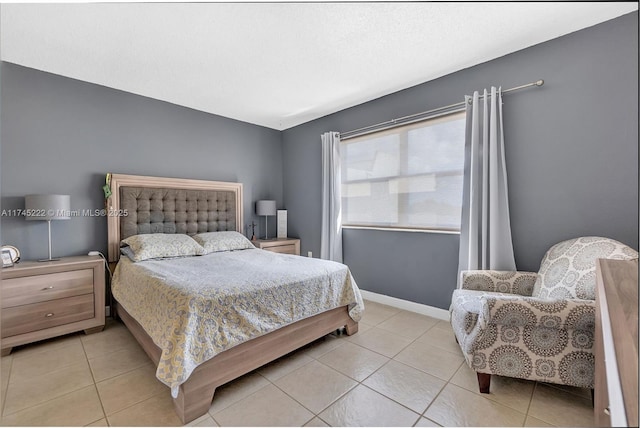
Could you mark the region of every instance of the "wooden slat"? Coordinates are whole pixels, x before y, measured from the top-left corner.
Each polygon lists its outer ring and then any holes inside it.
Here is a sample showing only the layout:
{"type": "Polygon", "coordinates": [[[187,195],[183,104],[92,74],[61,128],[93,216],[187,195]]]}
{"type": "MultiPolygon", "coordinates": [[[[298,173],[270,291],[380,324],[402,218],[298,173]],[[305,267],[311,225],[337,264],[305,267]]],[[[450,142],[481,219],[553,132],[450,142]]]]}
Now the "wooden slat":
{"type": "MultiPolygon", "coordinates": [[[[638,426],[638,260],[631,261],[600,259],[597,264],[597,290],[599,297],[604,294],[600,307],[602,317],[608,317],[611,328],[610,332],[603,332],[612,336],[614,349],[609,351],[610,355],[614,355],[618,370],[618,379],[622,392],[627,426],[638,426]],[[606,307],[601,305],[606,302],[606,307]]],[[[607,354],[607,348],[605,347],[605,359],[607,354]]],[[[597,415],[599,409],[595,409],[597,415]]]]}

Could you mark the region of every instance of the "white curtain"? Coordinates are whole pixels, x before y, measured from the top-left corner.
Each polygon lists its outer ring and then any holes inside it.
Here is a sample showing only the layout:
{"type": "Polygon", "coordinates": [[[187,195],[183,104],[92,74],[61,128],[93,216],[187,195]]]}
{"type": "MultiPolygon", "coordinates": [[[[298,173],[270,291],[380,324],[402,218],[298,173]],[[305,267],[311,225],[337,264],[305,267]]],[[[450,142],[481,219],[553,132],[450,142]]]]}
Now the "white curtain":
{"type": "Polygon", "coordinates": [[[503,270],[516,270],[512,241],[508,202],[507,176],[505,160],[502,109],[502,91],[492,86],[490,95],[485,88],[483,100],[476,91],[472,97],[466,97],[467,115],[465,145],[465,156],[462,215],[459,260],[459,271],[480,269],[503,270]]]}
{"type": "Polygon", "coordinates": [[[338,132],[328,132],[321,135],[322,145],[322,221],[320,258],[339,262],[343,262],[342,249],[341,206],[341,178],[340,155],[340,136],[338,132]]]}

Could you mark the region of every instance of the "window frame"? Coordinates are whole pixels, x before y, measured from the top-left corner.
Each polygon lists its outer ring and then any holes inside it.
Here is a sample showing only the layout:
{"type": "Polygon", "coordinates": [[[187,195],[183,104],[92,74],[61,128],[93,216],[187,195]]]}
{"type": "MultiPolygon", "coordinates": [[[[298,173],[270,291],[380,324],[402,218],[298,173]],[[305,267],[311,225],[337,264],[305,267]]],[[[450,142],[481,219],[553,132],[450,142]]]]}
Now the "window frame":
{"type": "MultiPolygon", "coordinates": [[[[440,172],[420,173],[409,174],[408,137],[410,131],[425,128],[425,123],[432,122],[431,127],[440,123],[466,118],[466,110],[464,106],[454,110],[432,115],[408,122],[402,123],[376,130],[371,130],[359,135],[351,136],[340,141],[340,147],[341,153],[347,145],[389,135],[399,134],[399,170],[398,175],[361,179],[346,181],[345,162],[341,161],[341,186],[348,184],[383,182],[389,182],[393,180],[401,180],[412,177],[427,176],[464,175],[464,161],[461,169],[440,172]],[[460,117],[452,120],[453,116],[460,117]]],[[[410,214],[409,210],[398,209],[398,221],[394,224],[372,224],[356,222],[344,223],[344,206],[348,204],[343,193],[341,199],[343,215],[341,215],[342,221],[341,227],[348,229],[364,229],[388,231],[419,232],[433,233],[460,234],[461,224],[457,227],[407,226],[407,219],[410,214]]],[[[398,207],[407,206],[411,192],[399,192],[398,197],[398,207]]],[[[462,206],[462,194],[460,202],[462,206]]],[[[464,156],[464,149],[461,155],[464,156]]]]}

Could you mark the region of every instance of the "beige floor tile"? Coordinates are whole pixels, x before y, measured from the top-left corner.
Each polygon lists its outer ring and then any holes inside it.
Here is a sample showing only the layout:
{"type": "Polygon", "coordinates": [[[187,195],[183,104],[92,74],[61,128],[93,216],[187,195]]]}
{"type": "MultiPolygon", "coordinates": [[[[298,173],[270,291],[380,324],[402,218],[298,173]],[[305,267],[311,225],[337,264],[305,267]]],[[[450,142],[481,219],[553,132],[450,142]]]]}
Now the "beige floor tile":
{"type": "MultiPolygon", "coordinates": [[[[315,359],[320,357],[330,351],[345,343],[348,343],[349,337],[342,336],[338,337],[332,334],[323,337],[302,348],[301,351],[307,355],[315,359]]],[[[355,335],[350,337],[356,337],[360,335],[360,332],[355,335]]]]}
{"type": "Polygon", "coordinates": [[[374,326],[386,320],[400,311],[400,309],[370,301],[365,301],[365,310],[361,321],[367,324],[374,326]]]}
{"type": "Polygon", "coordinates": [[[10,373],[13,360],[13,355],[9,355],[1,358],[0,363],[0,415],[3,408],[7,390],[10,378],[10,373]]]}
{"type": "Polygon", "coordinates": [[[10,383],[7,389],[7,393],[4,410],[4,416],[10,414],[61,396],[93,384],[93,379],[86,360],[85,361],[36,377],[27,379],[21,382],[14,384],[10,383]]]}
{"type": "Polygon", "coordinates": [[[79,332],[35,342],[14,348],[11,354],[15,357],[21,358],[40,353],[52,353],[59,349],[79,342],[84,334],[85,333],[79,332]]]}
{"type": "Polygon", "coordinates": [[[416,412],[422,414],[440,391],[445,386],[446,382],[433,376],[427,374],[404,364],[392,360],[362,383],[375,391],[390,398],[416,412]]]}
{"type": "Polygon", "coordinates": [[[187,424],[183,426],[190,427],[217,427],[219,426],[216,422],[209,414],[206,414],[187,424]]]}
{"type": "Polygon", "coordinates": [[[361,381],[373,373],[387,362],[389,358],[352,343],[347,343],[324,355],[317,360],[327,365],[357,381],[361,381]]]}
{"type": "Polygon", "coordinates": [[[84,426],[91,427],[105,427],[109,426],[105,417],[95,422],[89,424],[84,426]]]}
{"type": "Polygon", "coordinates": [[[535,418],[531,416],[527,416],[525,422],[524,427],[554,427],[554,425],[549,424],[539,419],[535,418]]]}
{"type": "Polygon", "coordinates": [[[595,424],[591,400],[553,387],[538,383],[535,387],[528,415],[557,426],[593,426],[595,424]]]}
{"type": "Polygon", "coordinates": [[[7,426],[82,426],[102,419],[104,416],[95,386],[89,386],[22,410],[2,418],[2,425],[7,426]]]}
{"type": "Polygon", "coordinates": [[[214,394],[213,401],[209,411],[211,415],[243,399],[258,390],[269,384],[268,380],[256,372],[252,372],[234,380],[222,386],[217,388],[214,394]]]}
{"type": "MultiPolygon", "coordinates": [[[[416,314],[369,302],[372,323],[378,322],[377,327],[361,321],[359,333],[350,337],[331,334],[284,359],[259,370],[274,381],[282,390],[256,371],[218,388],[208,414],[193,422],[188,426],[217,426],[221,418],[229,425],[292,425],[319,426],[357,424],[399,426],[427,426],[472,424],[543,426],[588,426],[593,423],[590,390],[551,384],[543,384],[493,376],[490,395],[478,394],[475,374],[463,361],[459,351],[450,352],[452,331],[448,322],[438,321],[412,344],[411,334],[400,335],[400,331],[416,314]],[[391,362],[379,351],[393,352],[399,338],[402,349],[391,362]],[[345,374],[363,382],[360,386],[345,374]],[[529,415],[523,415],[530,400],[529,415]],[[428,406],[423,418],[417,415],[428,406]],[[414,418],[407,423],[407,414],[414,418]]],[[[167,388],[155,379],[155,369],[123,324],[110,321],[104,332],[92,335],[74,334],[16,348],[10,356],[2,358],[0,375],[5,409],[0,425],[105,426],[109,421],[113,425],[138,426],[180,425],[167,388]],[[98,384],[94,387],[92,371],[97,374],[98,384]]]]}
{"type": "Polygon", "coordinates": [[[18,356],[13,362],[11,370],[11,383],[21,382],[30,378],[37,377],[65,367],[86,361],[85,352],[79,339],[68,343],[64,346],[58,347],[51,352],[30,353],[18,356]]]}
{"type": "Polygon", "coordinates": [[[458,369],[464,360],[462,356],[458,354],[451,353],[425,343],[416,341],[410,345],[397,355],[394,359],[430,374],[444,380],[449,380],[458,369]]]}
{"type": "Polygon", "coordinates": [[[412,340],[395,334],[379,328],[374,327],[364,333],[356,335],[350,341],[356,344],[383,355],[387,357],[392,358],[410,344],[412,340]]]}
{"type": "Polygon", "coordinates": [[[587,399],[591,400],[591,389],[587,388],[583,388],[575,387],[567,385],[563,385],[550,383],[539,382],[540,384],[551,387],[559,389],[563,391],[571,393],[587,399]]]}
{"type": "Polygon", "coordinates": [[[296,351],[262,367],[257,370],[259,374],[260,374],[272,382],[284,376],[292,371],[313,360],[313,358],[301,351],[296,351]]]}
{"type": "Polygon", "coordinates": [[[174,410],[170,393],[168,391],[156,395],[146,400],[111,415],[107,415],[107,419],[110,426],[179,426],[183,425],[174,410]]]}
{"type": "Polygon", "coordinates": [[[82,343],[88,358],[92,358],[101,357],[113,352],[123,349],[135,346],[139,346],[135,339],[123,324],[119,322],[110,321],[102,332],[96,333],[89,335],[81,336],[82,343]]]}
{"type": "Polygon", "coordinates": [[[316,414],[328,406],[349,390],[354,387],[357,383],[351,379],[319,362],[314,360],[273,383],[294,399],[316,414]]]}
{"type": "Polygon", "coordinates": [[[213,415],[214,419],[222,426],[301,426],[312,419],[314,415],[290,397],[273,385],[269,384],[240,401],[213,415]]]}
{"type": "Polygon", "coordinates": [[[365,323],[367,322],[360,321],[358,324],[358,333],[363,333],[375,326],[365,323]]]}
{"type": "Polygon", "coordinates": [[[314,417],[314,418],[303,426],[308,427],[329,427],[329,425],[327,424],[318,417],[314,417]]]}
{"type": "Polygon", "coordinates": [[[335,403],[318,415],[322,419],[332,426],[411,426],[419,419],[420,415],[406,408],[384,396],[362,385],[358,386],[342,397],[335,403]]]}
{"type": "Polygon", "coordinates": [[[461,349],[459,345],[456,341],[452,329],[432,328],[418,338],[416,341],[426,343],[452,353],[462,355],[461,349]]]}
{"type": "Polygon", "coordinates": [[[477,374],[464,362],[450,381],[451,383],[466,389],[483,397],[498,402],[514,409],[522,413],[526,413],[529,407],[535,384],[533,381],[491,375],[490,394],[481,394],[478,387],[477,374]]]}
{"type": "Polygon", "coordinates": [[[147,364],[151,361],[144,351],[137,345],[131,346],[105,355],[88,359],[96,382],[98,382],[133,370],[147,364]]]}
{"type": "Polygon", "coordinates": [[[115,413],[130,406],[145,400],[153,396],[163,392],[170,394],[170,389],[155,378],[156,369],[150,362],[142,367],[115,377],[105,380],[96,384],[100,398],[102,402],[105,413],[108,415],[115,413]]]}
{"type": "Polygon", "coordinates": [[[423,415],[442,426],[523,426],[525,415],[494,401],[483,398],[478,395],[449,383],[441,392],[423,415]]]}
{"type": "Polygon", "coordinates": [[[440,425],[434,422],[427,418],[422,417],[414,426],[417,427],[440,427],[440,425]]]}
{"type": "Polygon", "coordinates": [[[416,339],[436,325],[438,320],[427,316],[407,311],[401,311],[381,323],[377,325],[377,327],[410,339],[416,339]]]}
{"type": "Polygon", "coordinates": [[[451,324],[449,320],[438,320],[438,321],[435,326],[437,328],[439,328],[452,331],[453,332],[451,324]]]}
{"type": "Polygon", "coordinates": [[[2,383],[8,383],[9,375],[12,365],[14,356],[15,355],[11,354],[10,355],[2,357],[1,356],[0,363],[0,374],[2,377],[2,383]]]}

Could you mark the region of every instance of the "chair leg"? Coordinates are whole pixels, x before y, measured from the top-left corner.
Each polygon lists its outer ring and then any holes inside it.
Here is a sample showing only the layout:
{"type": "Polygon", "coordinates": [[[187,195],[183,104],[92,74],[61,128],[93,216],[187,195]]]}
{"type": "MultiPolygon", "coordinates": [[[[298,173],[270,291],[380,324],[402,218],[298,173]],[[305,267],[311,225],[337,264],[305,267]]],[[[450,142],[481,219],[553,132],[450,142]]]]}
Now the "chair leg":
{"type": "Polygon", "coordinates": [[[491,374],[477,372],[477,376],[479,388],[480,393],[484,393],[488,394],[490,389],[490,386],[491,374]]]}

